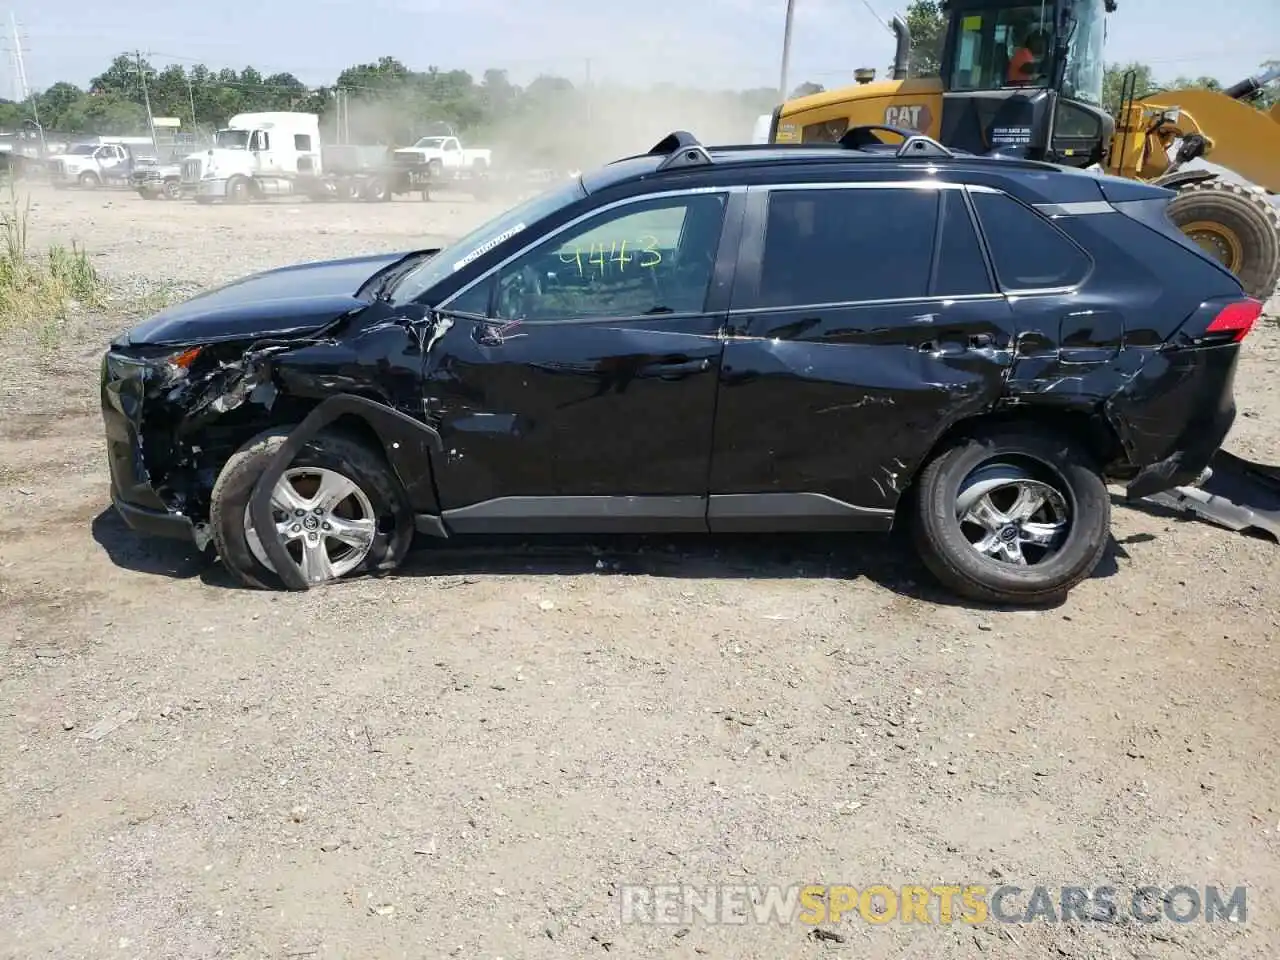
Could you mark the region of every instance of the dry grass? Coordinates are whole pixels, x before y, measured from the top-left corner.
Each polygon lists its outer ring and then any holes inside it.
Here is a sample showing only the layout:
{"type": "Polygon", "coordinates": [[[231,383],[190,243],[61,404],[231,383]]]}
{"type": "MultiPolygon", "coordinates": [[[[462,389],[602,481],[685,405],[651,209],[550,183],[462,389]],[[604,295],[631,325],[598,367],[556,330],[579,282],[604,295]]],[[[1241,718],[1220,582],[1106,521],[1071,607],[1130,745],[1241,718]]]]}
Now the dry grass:
{"type": "Polygon", "coordinates": [[[0,331],[16,327],[46,329],[56,329],[75,307],[99,308],[105,301],[106,286],[90,262],[86,251],[73,242],[71,246],[53,245],[41,255],[33,255],[28,242],[30,199],[21,204],[14,186],[10,183],[8,204],[0,214],[0,331]]]}

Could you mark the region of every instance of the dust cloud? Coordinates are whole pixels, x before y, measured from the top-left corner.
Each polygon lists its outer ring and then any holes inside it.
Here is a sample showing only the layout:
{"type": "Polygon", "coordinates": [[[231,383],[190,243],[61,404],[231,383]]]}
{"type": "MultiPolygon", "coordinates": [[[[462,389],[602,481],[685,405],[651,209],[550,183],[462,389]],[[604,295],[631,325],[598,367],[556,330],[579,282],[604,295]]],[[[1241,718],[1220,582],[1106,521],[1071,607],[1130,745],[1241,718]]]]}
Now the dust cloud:
{"type": "MultiPolygon", "coordinates": [[[[464,80],[443,65],[417,77],[423,88],[366,96],[348,93],[339,111],[331,108],[323,119],[326,141],[406,146],[422,136],[457,132],[465,146],[492,148],[495,168],[517,172],[523,169],[586,169],[647,149],[674,130],[688,130],[706,144],[749,143],[757,118],[776,107],[777,91],[743,81],[760,81],[760,70],[746,71],[733,58],[732,39],[686,34],[673,40],[669,26],[657,32],[636,26],[633,16],[592,11],[578,17],[572,42],[545,17],[503,11],[504,37],[493,40],[491,55],[473,53],[471,58],[494,64],[492,69],[472,75],[475,85],[469,91],[464,80]],[[541,57],[547,68],[540,72],[513,58],[504,65],[503,54],[512,50],[511,32],[521,34],[521,47],[541,57]],[[595,57],[579,57],[585,46],[594,49],[595,57]]],[[[411,70],[427,70],[423,63],[409,63],[411,70]]],[[[675,12],[675,23],[691,18],[675,12]]]]}

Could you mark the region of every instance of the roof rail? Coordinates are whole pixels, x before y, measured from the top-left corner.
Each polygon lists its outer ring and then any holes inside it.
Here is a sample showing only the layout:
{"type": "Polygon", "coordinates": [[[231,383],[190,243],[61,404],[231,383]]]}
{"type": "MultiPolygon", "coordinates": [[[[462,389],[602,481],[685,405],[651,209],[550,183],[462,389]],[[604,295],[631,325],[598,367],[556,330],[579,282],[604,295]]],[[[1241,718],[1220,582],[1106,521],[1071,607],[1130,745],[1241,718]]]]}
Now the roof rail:
{"type": "Polygon", "coordinates": [[[648,151],[649,155],[665,157],[656,170],[661,171],[677,167],[709,165],[713,162],[711,156],[694,135],[686,131],[675,131],[656,144],[648,151]]]}
{"type": "Polygon", "coordinates": [[[876,135],[877,131],[890,133],[902,138],[903,142],[894,155],[899,158],[911,156],[954,157],[953,153],[934,139],[913,130],[889,125],[868,124],[852,127],[840,138],[839,145],[847,149],[861,149],[868,146],[885,145],[885,141],[876,135]]]}

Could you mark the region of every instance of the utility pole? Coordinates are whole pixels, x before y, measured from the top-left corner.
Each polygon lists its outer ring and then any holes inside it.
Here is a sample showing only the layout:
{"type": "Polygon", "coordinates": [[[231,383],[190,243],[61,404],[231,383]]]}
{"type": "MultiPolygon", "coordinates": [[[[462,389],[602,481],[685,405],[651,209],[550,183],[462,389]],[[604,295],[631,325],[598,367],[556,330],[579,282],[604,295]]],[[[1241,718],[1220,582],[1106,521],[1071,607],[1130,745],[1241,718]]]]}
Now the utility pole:
{"type": "Polygon", "coordinates": [[[786,0],[785,19],[779,88],[779,102],[785,102],[788,94],[788,79],[794,8],[794,0],[786,0]]]}
{"type": "Polygon", "coordinates": [[[192,123],[192,130],[193,136],[197,131],[197,123],[196,112],[194,102],[194,96],[192,83],[189,71],[184,68],[184,78],[188,89],[190,110],[192,123]]]}
{"type": "Polygon", "coordinates": [[[15,13],[11,12],[10,23],[14,47],[14,64],[17,87],[18,101],[22,102],[31,97],[31,93],[26,74],[21,42],[15,13]]]}
{"type": "Polygon", "coordinates": [[[585,64],[585,77],[584,81],[585,95],[585,107],[586,121],[588,125],[592,122],[592,103],[593,99],[592,80],[592,60],[586,57],[585,64]]]}
{"type": "Polygon", "coordinates": [[[11,11],[10,22],[13,44],[13,59],[15,74],[17,101],[21,103],[29,102],[32,118],[40,138],[40,153],[42,157],[48,150],[43,127],[40,121],[37,99],[31,91],[26,73],[21,39],[15,14],[11,11]]]}
{"type": "Polygon", "coordinates": [[[144,98],[144,103],[147,116],[150,135],[154,150],[159,154],[158,145],[153,117],[146,80],[146,72],[143,65],[143,54],[135,49],[135,55],[137,67],[137,71],[141,81],[141,86],[144,98]]]}

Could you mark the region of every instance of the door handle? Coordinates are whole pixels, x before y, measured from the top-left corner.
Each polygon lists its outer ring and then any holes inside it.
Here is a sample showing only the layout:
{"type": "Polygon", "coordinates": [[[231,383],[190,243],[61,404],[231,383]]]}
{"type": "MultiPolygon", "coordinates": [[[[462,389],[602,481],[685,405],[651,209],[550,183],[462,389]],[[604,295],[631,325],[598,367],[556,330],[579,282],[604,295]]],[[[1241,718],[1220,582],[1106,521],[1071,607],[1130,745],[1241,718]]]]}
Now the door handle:
{"type": "Polygon", "coordinates": [[[707,371],[712,363],[708,357],[695,360],[680,358],[660,362],[649,365],[645,370],[657,373],[660,378],[666,380],[677,380],[689,375],[707,371]]]}

